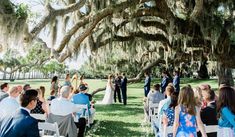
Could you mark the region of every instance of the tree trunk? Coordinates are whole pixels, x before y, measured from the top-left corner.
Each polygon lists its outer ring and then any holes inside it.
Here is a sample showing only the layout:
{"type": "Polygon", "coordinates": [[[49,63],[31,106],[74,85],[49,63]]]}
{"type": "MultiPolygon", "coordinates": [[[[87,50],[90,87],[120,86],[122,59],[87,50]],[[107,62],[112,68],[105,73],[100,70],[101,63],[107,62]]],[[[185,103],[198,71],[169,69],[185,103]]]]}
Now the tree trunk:
{"type": "Polygon", "coordinates": [[[232,75],[232,69],[230,68],[224,68],[223,64],[222,66],[220,62],[217,63],[217,68],[218,82],[219,86],[220,84],[224,84],[228,86],[234,86],[234,83],[232,75]]]}
{"type": "Polygon", "coordinates": [[[6,79],[6,68],[4,68],[4,70],[3,74],[4,72],[3,76],[3,80],[6,79]]]}

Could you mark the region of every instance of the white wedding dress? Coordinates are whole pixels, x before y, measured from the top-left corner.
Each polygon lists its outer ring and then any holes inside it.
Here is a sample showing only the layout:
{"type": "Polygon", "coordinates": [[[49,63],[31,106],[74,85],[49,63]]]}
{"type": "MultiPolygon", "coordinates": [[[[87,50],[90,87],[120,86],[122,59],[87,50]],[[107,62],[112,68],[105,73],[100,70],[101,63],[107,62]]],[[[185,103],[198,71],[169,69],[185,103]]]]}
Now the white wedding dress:
{"type": "Polygon", "coordinates": [[[114,101],[114,96],[113,85],[109,79],[106,86],[105,94],[101,103],[102,104],[112,104],[114,101]]]}

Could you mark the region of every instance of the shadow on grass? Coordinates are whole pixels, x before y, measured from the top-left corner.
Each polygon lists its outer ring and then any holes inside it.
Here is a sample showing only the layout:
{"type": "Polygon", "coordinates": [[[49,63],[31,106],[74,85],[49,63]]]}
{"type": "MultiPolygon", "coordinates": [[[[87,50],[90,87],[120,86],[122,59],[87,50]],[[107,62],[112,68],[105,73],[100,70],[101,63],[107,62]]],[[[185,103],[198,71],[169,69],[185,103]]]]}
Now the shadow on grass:
{"type": "Polygon", "coordinates": [[[103,120],[105,121],[101,121],[95,122],[95,123],[90,130],[92,130],[87,133],[88,136],[100,136],[104,137],[117,136],[123,136],[121,137],[128,136],[141,136],[142,132],[138,131],[130,130],[133,129],[137,128],[141,125],[138,123],[131,123],[119,121],[103,120]]]}

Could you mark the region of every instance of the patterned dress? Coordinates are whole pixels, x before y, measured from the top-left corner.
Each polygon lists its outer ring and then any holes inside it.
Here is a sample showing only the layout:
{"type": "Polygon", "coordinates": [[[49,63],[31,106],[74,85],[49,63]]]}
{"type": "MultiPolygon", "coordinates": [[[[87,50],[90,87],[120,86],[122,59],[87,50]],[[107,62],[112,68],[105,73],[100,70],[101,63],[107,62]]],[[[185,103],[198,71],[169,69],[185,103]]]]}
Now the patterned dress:
{"type": "Polygon", "coordinates": [[[46,113],[45,112],[42,108],[42,106],[43,102],[38,99],[37,102],[36,106],[32,111],[31,109],[31,113],[42,114],[46,113]]]}
{"type": "MultiPolygon", "coordinates": [[[[166,116],[168,120],[168,122],[167,126],[173,126],[174,120],[174,109],[172,108],[167,108],[164,112],[164,113],[166,116]]],[[[173,133],[170,133],[166,136],[169,137],[173,137],[173,133]]]]}
{"type": "Polygon", "coordinates": [[[182,105],[180,109],[179,120],[179,126],[177,132],[176,137],[197,137],[196,124],[196,116],[188,114],[189,113],[185,112],[185,110],[183,106],[182,105]]]}

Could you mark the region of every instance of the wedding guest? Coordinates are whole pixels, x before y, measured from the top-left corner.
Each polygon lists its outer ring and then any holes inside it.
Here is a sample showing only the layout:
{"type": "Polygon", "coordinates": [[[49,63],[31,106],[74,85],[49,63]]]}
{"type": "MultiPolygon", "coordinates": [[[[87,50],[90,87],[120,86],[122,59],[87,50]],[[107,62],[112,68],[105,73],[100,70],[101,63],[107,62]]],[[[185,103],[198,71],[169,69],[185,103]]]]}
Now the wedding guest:
{"type": "Polygon", "coordinates": [[[235,135],[235,92],[233,88],[226,86],[225,86],[219,89],[219,95],[217,107],[217,111],[219,118],[218,124],[219,126],[217,134],[218,137],[234,137],[235,135]]]}
{"type": "Polygon", "coordinates": [[[4,98],[0,103],[0,119],[5,117],[6,116],[13,115],[15,112],[20,106],[18,102],[17,101],[17,97],[19,96],[20,92],[21,91],[19,91],[17,86],[15,86],[11,88],[9,92],[9,97],[4,98]]]}
{"type": "Polygon", "coordinates": [[[42,114],[46,113],[48,116],[49,111],[47,103],[44,97],[45,92],[45,88],[44,86],[40,86],[40,89],[37,89],[38,94],[37,103],[36,107],[32,110],[31,109],[31,113],[42,114]]]}
{"type": "Polygon", "coordinates": [[[34,108],[35,108],[37,101],[36,103],[37,95],[37,91],[32,89],[28,89],[30,90],[27,90],[20,95],[20,102],[21,108],[17,109],[13,116],[8,116],[3,119],[0,120],[0,136],[3,137],[40,137],[39,134],[38,124],[37,120],[32,117],[31,117],[29,112],[34,108]]]}
{"type": "MultiPolygon", "coordinates": [[[[92,118],[93,117],[95,112],[95,109],[93,109],[90,107],[90,103],[89,98],[86,94],[85,96],[85,93],[87,89],[87,87],[83,84],[82,83],[79,87],[79,93],[74,95],[73,96],[71,99],[71,101],[75,104],[80,104],[87,105],[89,109],[89,116],[90,114],[92,118]]],[[[80,118],[80,116],[85,112],[78,111],[80,112],[77,112],[78,117],[80,118]]]]}
{"type": "Polygon", "coordinates": [[[7,93],[9,89],[9,84],[7,83],[3,83],[2,85],[1,83],[0,89],[1,87],[0,94],[0,102],[5,98],[9,96],[9,94],[7,93]]]}
{"type": "Polygon", "coordinates": [[[147,98],[148,101],[147,102],[151,101],[153,103],[158,103],[162,100],[164,99],[164,95],[160,92],[160,85],[159,84],[155,84],[153,87],[153,91],[152,89],[151,92],[148,93],[147,98]]]}
{"type": "Polygon", "coordinates": [[[157,125],[159,129],[159,132],[162,133],[162,119],[163,113],[169,106],[171,102],[171,95],[174,91],[175,90],[173,86],[169,85],[168,85],[165,90],[167,98],[161,101],[160,101],[158,109],[158,119],[159,117],[158,125],[157,125]]]}
{"type": "Polygon", "coordinates": [[[24,92],[25,91],[31,89],[31,88],[30,84],[25,84],[23,87],[24,92]]]}
{"type": "Polygon", "coordinates": [[[148,118],[149,114],[149,103],[158,103],[162,100],[164,99],[164,95],[160,92],[160,86],[159,84],[155,84],[153,87],[153,89],[148,93],[147,97],[144,101],[144,108],[145,118],[148,118]]]}
{"type": "Polygon", "coordinates": [[[59,84],[58,77],[56,76],[54,76],[51,81],[51,85],[50,90],[51,90],[50,94],[55,94],[55,96],[58,96],[59,94],[59,84]],[[52,92],[54,93],[51,93],[52,92]]]}
{"type": "Polygon", "coordinates": [[[200,113],[200,109],[197,107],[195,98],[194,97],[194,93],[191,87],[190,86],[186,86],[182,88],[179,94],[178,103],[178,104],[175,109],[175,115],[173,127],[173,137],[183,137],[181,136],[190,137],[197,137],[197,127],[201,132],[203,137],[207,137],[204,126],[201,120],[200,113]]]}
{"type": "MultiPolygon", "coordinates": [[[[49,113],[49,118],[52,113],[52,117],[53,115],[63,117],[65,117],[72,114],[77,112],[80,111],[80,108],[78,107],[73,103],[69,100],[69,98],[71,91],[71,87],[67,86],[63,86],[60,91],[61,91],[61,96],[58,98],[52,100],[51,103],[51,113],[50,115],[49,113]]],[[[79,122],[83,124],[76,127],[78,127],[79,128],[78,133],[81,136],[83,136],[85,129],[85,119],[83,119],[83,122],[79,122]]],[[[69,132],[70,134],[72,130],[73,132],[74,123],[67,125],[72,128],[69,132]]]]}
{"type": "Polygon", "coordinates": [[[196,105],[201,109],[201,108],[203,105],[203,99],[202,92],[201,88],[197,87],[193,89],[194,93],[194,96],[196,101],[196,105]]]}
{"type": "MultiPolygon", "coordinates": [[[[206,125],[218,125],[217,114],[216,110],[215,93],[214,91],[210,89],[211,90],[206,90],[203,97],[207,104],[207,106],[206,107],[202,109],[200,113],[202,122],[206,125]]],[[[217,133],[208,133],[207,136],[210,137],[216,137],[217,135],[217,133]]],[[[199,133],[198,137],[202,136],[199,133]]]]}
{"type": "MultiPolygon", "coordinates": [[[[171,95],[171,102],[168,108],[164,111],[162,119],[163,123],[163,131],[165,131],[168,126],[173,126],[174,120],[174,114],[175,108],[177,105],[178,98],[178,94],[177,92],[173,92],[171,95]]],[[[173,135],[173,133],[171,133],[167,135],[162,135],[165,137],[165,136],[169,137],[172,137],[173,135]]],[[[167,132],[162,132],[165,133],[167,132]]]]}

